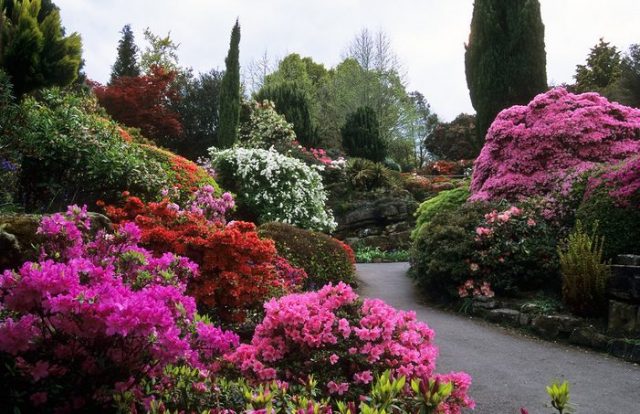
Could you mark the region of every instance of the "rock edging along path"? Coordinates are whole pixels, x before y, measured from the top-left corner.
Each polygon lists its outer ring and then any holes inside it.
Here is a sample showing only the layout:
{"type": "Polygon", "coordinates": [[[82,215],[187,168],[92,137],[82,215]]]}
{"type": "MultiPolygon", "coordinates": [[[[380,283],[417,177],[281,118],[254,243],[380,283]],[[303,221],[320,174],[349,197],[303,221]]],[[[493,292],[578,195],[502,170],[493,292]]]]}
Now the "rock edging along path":
{"type": "Polygon", "coordinates": [[[473,383],[469,394],[476,400],[477,407],[473,412],[479,414],[520,414],[520,407],[526,407],[531,414],[553,413],[553,409],[549,407],[545,387],[553,380],[568,380],[571,386],[571,401],[575,404],[576,414],[640,414],[640,366],[607,355],[528,337],[516,332],[475,319],[434,309],[423,303],[411,279],[406,276],[409,265],[405,263],[386,263],[382,264],[358,264],[357,269],[360,282],[359,293],[364,297],[379,298],[399,309],[415,311],[419,319],[427,323],[436,333],[435,341],[441,350],[437,365],[438,372],[465,371],[473,377],[473,383]]]}

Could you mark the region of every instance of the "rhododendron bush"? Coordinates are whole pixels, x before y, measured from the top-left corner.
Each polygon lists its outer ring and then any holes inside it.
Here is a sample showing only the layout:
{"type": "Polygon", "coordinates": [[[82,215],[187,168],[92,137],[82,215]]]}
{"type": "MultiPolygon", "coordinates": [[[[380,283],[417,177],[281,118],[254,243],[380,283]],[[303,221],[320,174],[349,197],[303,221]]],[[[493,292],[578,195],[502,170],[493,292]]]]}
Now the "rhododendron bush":
{"type": "Polygon", "coordinates": [[[491,126],[487,134],[485,145],[475,163],[471,188],[471,200],[498,200],[503,198],[514,201],[524,197],[547,194],[554,191],[567,192],[571,187],[571,178],[602,164],[612,164],[640,152],[640,110],[613,103],[595,93],[571,94],[561,87],[535,97],[527,106],[515,106],[501,112],[491,126]]]}
{"type": "Polygon", "coordinates": [[[243,321],[248,310],[259,310],[264,300],[279,292],[283,293],[295,288],[307,277],[302,270],[292,267],[278,257],[273,241],[259,239],[254,223],[234,222],[225,224],[224,217],[230,197],[227,193],[219,198],[212,196],[210,191],[200,190],[185,210],[166,199],[158,203],[144,203],[136,197],[127,197],[123,207],[108,206],[105,211],[118,227],[134,223],[141,229],[141,244],[157,253],[174,252],[190,258],[199,265],[201,275],[189,283],[189,292],[196,300],[200,310],[227,321],[243,321]]]}
{"type": "Polygon", "coordinates": [[[390,368],[392,375],[404,376],[409,380],[414,378],[433,379],[453,383],[453,390],[442,406],[442,412],[459,413],[461,407],[473,406],[473,401],[466,395],[471,379],[465,373],[435,374],[434,369],[438,351],[433,342],[434,332],[424,323],[417,321],[414,313],[399,311],[376,299],[360,299],[347,284],[340,283],[336,286],[328,285],[318,291],[291,295],[269,301],[265,305],[266,315],[261,324],[257,326],[251,343],[241,345],[225,358],[234,363],[245,375],[258,381],[277,379],[293,383],[304,382],[311,373],[321,385],[320,393],[326,395],[357,399],[360,394],[366,394],[375,376],[390,368]]]}
{"type": "Polygon", "coordinates": [[[18,271],[5,271],[0,278],[0,360],[6,368],[0,374],[4,386],[0,391],[1,400],[27,412],[44,408],[62,411],[98,411],[110,406],[113,393],[137,389],[141,378],[159,376],[168,364],[180,363],[203,369],[215,369],[217,357],[239,343],[235,334],[218,329],[198,317],[194,299],[185,295],[186,282],[197,277],[199,267],[188,259],[169,253],[154,257],[149,251],[139,247],[140,229],[133,223],[124,224],[112,235],[100,230],[93,239],[88,236],[90,224],[85,209],[71,206],[65,215],[59,214],[44,218],[39,229],[45,240],[37,263],[26,262],[18,271]]]}

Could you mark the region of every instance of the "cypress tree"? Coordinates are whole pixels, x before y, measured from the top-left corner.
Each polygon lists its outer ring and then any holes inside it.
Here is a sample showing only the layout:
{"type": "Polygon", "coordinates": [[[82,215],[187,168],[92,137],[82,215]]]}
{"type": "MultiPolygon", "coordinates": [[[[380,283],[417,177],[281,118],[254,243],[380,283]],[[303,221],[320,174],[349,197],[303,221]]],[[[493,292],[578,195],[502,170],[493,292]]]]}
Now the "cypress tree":
{"type": "Polygon", "coordinates": [[[240,78],[239,55],[240,29],[238,20],[237,19],[231,33],[230,46],[225,62],[226,66],[226,70],[221,82],[219,120],[219,124],[217,134],[217,146],[221,148],[229,148],[234,144],[237,138],[240,112],[240,78]]]}
{"type": "Polygon", "coordinates": [[[137,57],[138,49],[134,41],[134,35],[130,25],[128,24],[121,29],[122,37],[118,44],[118,51],[117,58],[112,68],[110,83],[113,83],[114,80],[122,76],[136,77],[140,75],[140,68],[137,61],[137,57]]]}
{"type": "Polygon", "coordinates": [[[375,112],[371,107],[365,106],[358,108],[355,112],[348,115],[345,124],[341,130],[343,147],[349,156],[363,158],[376,162],[382,162],[386,158],[387,152],[387,145],[381,136],[377,117],[375,112]]]}
{"type": "Polygon", "coordinates": [[[466,77],[472,103],[477,113],[477,135],[480,146],[483,142],[485,134],[498,112],[505,108],[519,104],[526,104],[536,95],[547,89],[545,44],[544,43],[544,26],[542,22],[539,0],[475,0],[469,41],[466,47],[465,59],[466,77]]]}

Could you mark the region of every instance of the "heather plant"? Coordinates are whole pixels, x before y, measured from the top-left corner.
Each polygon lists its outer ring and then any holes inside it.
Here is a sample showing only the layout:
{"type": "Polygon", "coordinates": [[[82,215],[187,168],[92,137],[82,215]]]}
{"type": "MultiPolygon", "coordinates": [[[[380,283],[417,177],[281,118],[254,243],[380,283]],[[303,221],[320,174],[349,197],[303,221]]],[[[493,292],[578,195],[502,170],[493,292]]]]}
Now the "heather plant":
{"type": "Polygon", "coordinates": [[[237,336],[213,326],[197,315],[194,299],[185,295],[186,283],[198,275],[198,267],[188,259],[169,253],[157,256],[138,245],[141,233],[136,224],[128,223],[111,235],[99,230],[94,237],[89,236],[90,224],[85,209],[73,206],[65,213],[43,218],[39,230],[45,239],[38,263],[27,262],[17,271],[6,270],[0,277],[0,359],[5,368],[0,374],[4,386],[0,391],[0,399],[16,412],[51,411],[104,411],[112,405],[113,393],[139,390],[141,378],[158,378],[168,364],[184,364],[204,370],[217,368],[219,356],[238,344],[237,336]]]}
{"type": "Polygon", "coordinates": [[[283,256],[293,265],[304,269],[308,277],[305,284],[306,289],[319,288],[325,284],[343,282],[351,284],[355,284],[355,258],[353,250],[347,245],[341,241],[322,233],[303,229],[285,223],[271,222],[260,226],[259,231],[260,236],[274,241],[279,255],[283,256]]]}
{"type": "Polygon", "coordinates": [[[577,221],[576,226],[565,242],[563,246],[558,248],[558,252],[562,279],[562,294],[564,303],[576,314],[583,316],[600,316],[606,313],[607,303],[606,289],[610,271],[603,259],[603,251],[604,239],[596,234],[597,226],[595,226],[591,234],[585,229],[581,222],[577,221]]]}
{"type": "Polygon", "coordinates": [[[571,94],[561,87],[537,96],[526,106],[515,106],[500,112],[487,133],[485,145],[475,163],[471,188],[471,200],[495,200],[506,199],[517,202],[520,198],[557,192],[568,193],[574,179],[584,172],[604,164],[613,164],[639,152],[640,110],[613,103],[595,93],[571,94]]]}
{"type": "MultiPolygon", "coordinates": [[[[434,373],[437,349],[433,343],[434,332],[425,324],[416,320],[414,313],[399,311],[376,299],[360,299],[348,285],[339,282],[338,286],[328,285],[316,292],[289,295],[265,304],[265,318],[257,327],[251,343],[242,345],[225,357],[231,362],[247,377],[259,381],[279,380],[290,383],[307,382],[311,374],[320,386],[317,396],[356,399],[360,395],[366,395],[373,380],[389,369],[386,380],[403,376],[409,382],[415,379],[426,381],[431,379],[452,385],[451,393],[441,402],[443,411],[457,412],[464,407],[473,407],[473,402],[467,395],[471,377],[463,373],[453,373],[442,375],[434,373]]],[[[378,392],[390,392],[381,386],[378,392]]],[[[376,400],[375,388],[370,396],[376,400]]]]}
{"type": "Polygon", "coordinates": [[[411,234],[411,238],[415,239],[421,231],[422,228],[427,225],[437,213],[445,211],[454,210],[466,202],[469,196],[469,190],[468,185],[464,185],[457,188],[440,192],[435,196],[421,203],[419,207],[414,214],[416,218],[416,226],[411,234]]]}
{"type": "Polygon", "coordinates": [[[331,212],[325,206],[327,196],[317,168],[311,167],[296,159],[285,156],[273,150],[237,148],[220,151],[211,150],[212,162],[222,185],[237,195],[238,215],[243,218],[260,223],[279,221],[314,230],[333,230],[336,225],[331,212]]]}

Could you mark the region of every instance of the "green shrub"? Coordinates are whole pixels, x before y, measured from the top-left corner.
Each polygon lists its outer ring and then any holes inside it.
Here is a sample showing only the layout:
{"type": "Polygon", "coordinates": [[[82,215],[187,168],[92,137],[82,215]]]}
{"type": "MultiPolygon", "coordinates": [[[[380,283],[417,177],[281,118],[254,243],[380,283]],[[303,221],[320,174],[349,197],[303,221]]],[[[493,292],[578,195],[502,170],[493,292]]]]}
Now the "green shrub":
{"type": "Polygon", "coordinates": [[[484,203],[471,203],[462,205],[454,209],[448,209],[435,214],[433,218],[426,224],[422,226],[414,240],[411,253],[411,268],[410,273],[416,280],[421,288],[430,296],[446,299],[457,296],[457,288],[471,277],[470,262],[476,248],[475,235],[476,228],[489,208],[484,203]]]}
{"type": "Polygon", "coordinates": [[[400,250],[384,251],[377,247],[363,246],[365,247],[356,248],[355,252],[356,262],[361,263],[384,262],[404,262],[408,261],[410,256],[408,250],[400,250]]]}
{"type": "Polygon", "coordinates": [[[388,145],[381,135],[376,112],[369,106],[360,107],[354,112],[348,115],[344,125],[341,129],[342,141],[343,146],[348,156],[365,158],[377,162],[382,162],[386,158],[388,151],[388,145]]]}
{"type": "Polygon", "coordinates": [[[272,222],[260,226],[259,231],[260,236],[274,240],[278,253],[289,261],[294,266],[303,268],[308,275],[307,288],[318,288],[328,283],[337,283],[341,281],[352,284],[355,282],[355,258],[352,249],[342,242],[323,233],[306,230],[288,224],[277,222],[272,222]]]}
{"type": "Polygon", "coordinates": [[[23,118],[20,129],[11,139],[12,146],[21,156],[20,184],[22,201],[28,210],[58,210],[69,204],[94,204],[97,199],[114,200],[122,190],[128,190],[142,196],[155,197],[168,182],[159,163],[148,159],[142,150],[123,139],[117,124],[104,118],[97,110],[96,102],[88,97],[64,93],[56,89],[42,91],[40,100],[29,97],[21,102],[20,111],[23,118]]]}
{"type": "Polygon", "coordinates": [[[464,186],[441,192],[434,197],[425,201],[420,205],[415,214],[417,219],[416,226],[411,235],[411,239],[415,239],[423,227],[427,225],[433,218],[439,212],[454,210],[466,202],[470,194],[468,184],[465,184],[464,186]]]}
{"type": "Polygon", "coordinates": [[[563,248],[558,247],[558,252],[562,277],[562,294],[564,303],[576,314],[582,316],[599,316],[605,314],[607,307],[606,286],[610,273],[609,268],[603,261],[603,248],[604,242],[603,238],[596,235],[597,226],[590,235],[579,220],[574,230],[568,237],[563,248]]]}
{"type": "Polygon", "coordinates": [[[632,159],[627,163],[623,163],[613,168],[609,168],[595,173],[590,177],[585,195],[576,211],[576,219],[582,222],[586,228],[592,228],[598,222],[598,232],[605,240],[603,255],[606,260],[611,259],[620,254],[640,254],[640,192],[638,184],[638,159],[632,159]],[[627,189],[625,200],[615,196],[618,191],[627,189]],[[630,173],[635,173],[637,177],[623,176],[630,173]],[[636,186],[635,191],[632,186],[636,186]]]}

